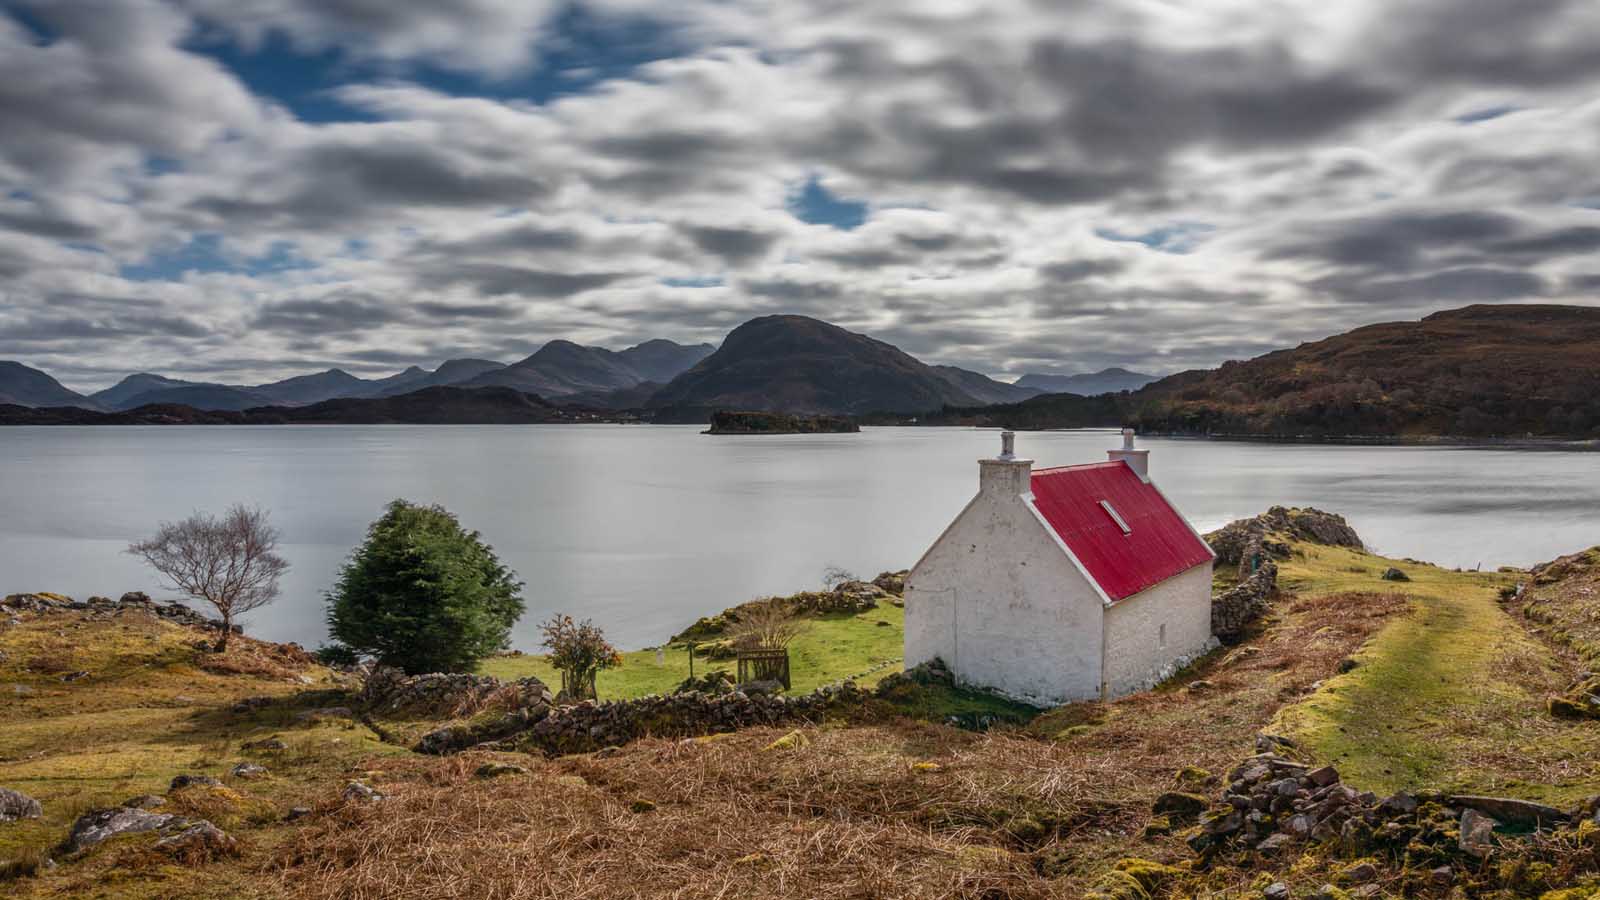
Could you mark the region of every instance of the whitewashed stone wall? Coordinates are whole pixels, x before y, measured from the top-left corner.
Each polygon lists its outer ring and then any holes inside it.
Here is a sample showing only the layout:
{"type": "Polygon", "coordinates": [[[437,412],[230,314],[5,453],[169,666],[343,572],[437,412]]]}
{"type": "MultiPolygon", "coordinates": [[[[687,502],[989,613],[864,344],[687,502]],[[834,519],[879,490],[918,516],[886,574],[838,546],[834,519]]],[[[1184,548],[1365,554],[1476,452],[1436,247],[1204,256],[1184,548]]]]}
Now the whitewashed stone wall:
{"type": "Polygon", "coordinates": [[[1099,697],[1103,612],[1102,600],[1020,495],[1027,489],[1028,463],[985,461],[981,491],[906,578],[906,667],[941,657],[961,683],[984,687],[1023,702],[1048,705],[1099,697]]]}
{"type": "Polygon", "coordinates": [[[1212,564],[1208,561],[1131,597],[1119,601],[1106,611],[1105,640],[1105,688],[1107,700],[1149,688],[1173,674],[1176,670],[1217,645],[1211,631],[1211,606],[1212,564]]]}

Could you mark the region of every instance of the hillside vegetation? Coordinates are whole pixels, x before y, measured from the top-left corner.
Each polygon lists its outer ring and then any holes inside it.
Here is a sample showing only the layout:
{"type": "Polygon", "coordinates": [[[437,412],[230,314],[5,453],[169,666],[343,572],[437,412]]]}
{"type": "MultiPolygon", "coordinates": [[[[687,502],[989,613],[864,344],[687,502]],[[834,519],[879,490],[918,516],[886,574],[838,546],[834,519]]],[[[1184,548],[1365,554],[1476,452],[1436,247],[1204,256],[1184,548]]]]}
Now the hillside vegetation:
{"type": "Polygon", "coordinates": [[[1419,321],[1370,325],[1336,336],[1210,370],[1179,373],[1130,393],[1090,398],[1056,394],[992,408],[952,408],[925,420],[931,424],[965,422],[1023,428],[1057,428],[1129,424],[1150,432],[1315,437],[1339,436],[1600,437],[1600,308],[1550,305],[1479,305],[1430,315],[1419,321]]]}
{"type": "MultiPolygon", "coordinates": [[[[441,723],[363,707],[349,682],[292,650],[246,640],[226,659],[199,651],[200,631],[131,614],[25,613],[0,631],[0,690],[17,699],[0,708],[0,784],[41,800],[43,818],[0,825],[0,860],[18,861],[4,889],[16,897],[715,897],[1254,898],[1275,881],[1298,897],[1583,898],[1600,858],[1592,826],[1536,838],[1511,835],[1485,861],[1450,848],[1351,843],[1293,844],[1275,854],[1234,847],[1195,852],[1184,803],[1205,811],[1236,765],[1264,747],[1314,766],[1332,762],[1352,789],[1495,793],[1571,808],[1600,792],[1600,741],[1593,721],[1552,715],[1546,703],[1587,671],[1578,649],[1600,628],[1589,556],[1528,573],[1455,572],[1273,532],[1283,592],[1247,634],[1153,690],[1111,703],[1077,703],[978,731],[943,725],[950,711],[914,679],[898,679],[854,715],[695,737],[647,737],[597,752],[547,757],[483,747],[444,757],[410,753],[408,736],[441,723]],[[237,840],[236,853],[191,860],[161,854],[152,835],[121,836],[78,855],[52,851],[80,813],[143,793],[165,795],[166,809],[211,818],[237,840]],[[168,787],[176,774],[216,775],[221,787],[168,787]],[[241,761],[265,765],[266,775],[230,775],[241,761]],[[383,799],[346,788],[354,780],[383,799]]],[[[806,612],[811,627],[794,643],[796,690],[873,668],[869,681],[896,672],[902,613],[890,594],[852,611],[806,612]]],[[[639,651],[600,678],[601,697],[666,691],[687,675],[686,640],[714,647],[737,617],[738,609],[697,622],[663,652],[639,651]]],[[[494,658],[488,669],[501,677],[548,674],[535,655],[494,658]]],[[[697,656],[696,674],[725,664],[697,656]]]]}

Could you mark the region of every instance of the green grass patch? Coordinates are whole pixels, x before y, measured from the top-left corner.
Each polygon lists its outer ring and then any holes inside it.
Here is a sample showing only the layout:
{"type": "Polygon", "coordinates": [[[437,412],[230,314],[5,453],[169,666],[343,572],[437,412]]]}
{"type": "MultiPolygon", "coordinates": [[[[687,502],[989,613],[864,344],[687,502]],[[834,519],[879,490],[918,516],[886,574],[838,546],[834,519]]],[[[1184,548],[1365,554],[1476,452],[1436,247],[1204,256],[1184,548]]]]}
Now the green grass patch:
{"type": "Polygon", "coordinates": [[[1301,554],[1281,567],[1284,588],[1307,595],[1333,595],[1355,591],[1400,593],[1410,600],[1410,612],[1394,619],[1354,656],[1355,668],[1325,681],[1313,695],[1280,713],[1274,728],[1296,739],[1317,758],[1335,764],[1348,782],[1381,792],[1423,787],[1508,794],[1555,803],[1575,800],[1600,788],[1600,768],[1591,761],[1600,744],[1592,729],[1553,720],[1544,711],[1544,696],[1558,689],[1566,677],[1557,656],[1496,603],[1499,591],[1514,575],[1450,571],[1427,565],[1380,558],[1346,549],[1298,545],[1301,554]],[[1412,580],[1386,583],[1377,576],[1392,564],[1412,580]]]}
{"type": "MultiPolygon", "coordinates": [[[[790,646],[792,693],[805,693],[832,682],[871,673],[857,681],[865,687],[902,668],[898,661],[903,653],[904,609],[883,601],[877,608],[853,615],[832,615],[806,618],[807,627],[790,646]]],[[[625,652],[623,666],[598,673],[597,691],[601,699],[627,699],[668,692],[689,677],[689,653],[686,644],[656,648],[625,652]]],[[[543,655],[501,656],[485,661],[480,671],[504,679],[535,676],[558,690],[561,678],[543,655]]],[[[694,672],[698,676],[714,670],[735,671],[734,660],[713,660],[701,655],[694,659],[694,672]]]]}

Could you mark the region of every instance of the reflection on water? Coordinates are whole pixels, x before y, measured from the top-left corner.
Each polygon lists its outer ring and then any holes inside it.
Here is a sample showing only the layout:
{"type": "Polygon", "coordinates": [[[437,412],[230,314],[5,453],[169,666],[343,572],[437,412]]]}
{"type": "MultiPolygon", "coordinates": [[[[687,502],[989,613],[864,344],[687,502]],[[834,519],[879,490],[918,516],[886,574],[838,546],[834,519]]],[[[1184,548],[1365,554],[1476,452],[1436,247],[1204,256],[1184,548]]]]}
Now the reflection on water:
{"type": "MultiPolygon", "coordinates": [[[[392,427],[0,428],[0,592],[55,590],[81,597],[156,587],[124,547],[163,520],[242,501],[270,508],[293,564],[282,601],[252,616],[251,632],[316,645],[323,635],[321,592],[388,499],[442,503],[483,534],[524,580],[529,609],[514,638],[524,649],[536,646],[536,622],[557,610],[593,618],[624,646],[650,645],[701,615],[758,595],[814,587],[826,565],[840,565],[865,575],[910,565],[968,500],[976,486],[976,457],[996,453],[999,438],[991,430],[870,428],[857,435],[709,437],[694,428],[654,426],[392,427]]],[[[1450,448],[1313,446],[1150,439],[1152,475],[1202,531],[1276,504],[1313,505],[1344,514],[1376,550],[1455,566],[1527,564],[1600,542],[1600,454],[1450,448]]],[[[1047,466],[1099,460],[1118,438],[1108,431],[1019,434],[1019,451],[1047,466]]]]}

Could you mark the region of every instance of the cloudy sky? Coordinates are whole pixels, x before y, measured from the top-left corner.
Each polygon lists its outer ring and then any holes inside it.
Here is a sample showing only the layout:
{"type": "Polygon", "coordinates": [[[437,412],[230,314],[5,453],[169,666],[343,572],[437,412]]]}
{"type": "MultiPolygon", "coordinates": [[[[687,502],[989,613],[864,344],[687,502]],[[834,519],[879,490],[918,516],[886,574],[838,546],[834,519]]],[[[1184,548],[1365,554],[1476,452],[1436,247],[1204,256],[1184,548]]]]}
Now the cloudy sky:
{"type": "Polygon", "coordinates": [[[251,382],[337,365],[366,376],[464,354],[514,360],[555,336],[618,348],[651,337],[714,342],[743,319],[781,311],[813,315],[889,340],[930,362],[961,364],[998,376],[1121,365],[1164,372],[1243,357],[1357,326],[1478,302],[1594,302],[1600,282],[1600,4],[1590,0],[1047,0],[576,0],[251,0],[0,0],[0,355],[46,369],[76,388],[103,386],[132,370],[251,382]]]}

